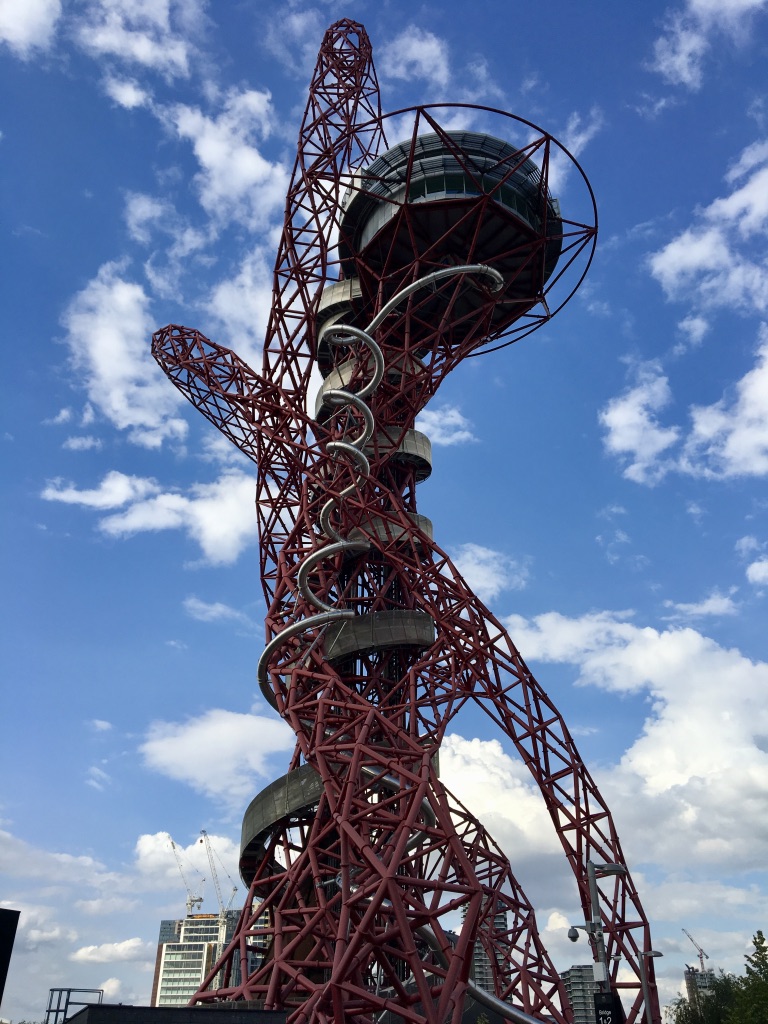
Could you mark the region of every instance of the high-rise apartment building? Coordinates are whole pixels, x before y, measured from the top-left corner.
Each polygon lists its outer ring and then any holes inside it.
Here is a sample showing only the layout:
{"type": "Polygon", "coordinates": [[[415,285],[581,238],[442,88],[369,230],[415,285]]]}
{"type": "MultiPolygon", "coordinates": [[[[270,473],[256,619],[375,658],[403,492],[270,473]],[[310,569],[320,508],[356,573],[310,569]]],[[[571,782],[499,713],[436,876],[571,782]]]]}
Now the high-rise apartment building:
{"type": "Polygon", "coordinates": [[[686,965],[684,976],[687,998],[689,1003],[694,1006],[699,1004],[699,1000],[703,997],[709,997],[712,993],[712,988],[715,978],[715,972],[711,969],[706,969],[702,970],[686,965]]]}
{"type": "Polygon", "coordinates": [[[165,920],[161,922],[151,1001],[151,1006],[185,1006],[195,993],[233,936],[239,917],[239,910],[229,910],[221,914],[191,914],[181,920],[165,920]]]}
{"type": "MultiPolygon", "coordinates": [[[[491,993],[495,991],[493,968],[489,957],[479,940],[474,947],[472,958],[471,978],[477,986],[491,993]]],[[[504,934],[507,929],[507,913],[503,910],[498,910],[494,917],[493,926],[495,934],[504,934]]],[[[462,923],[466,917],[466,907],[462,907],[462,923]]],[[[503,971],[503,965],[499,963],[499,969],[503,971]]]]}
{"type": "Polygon", "coordinates": [[[574,1024],[596,1024],[595,1001],[596,984],[594,974],[593,964],[586,965],[574,965],[560,975],[563,981],[574,1015],[574,1024]]]}

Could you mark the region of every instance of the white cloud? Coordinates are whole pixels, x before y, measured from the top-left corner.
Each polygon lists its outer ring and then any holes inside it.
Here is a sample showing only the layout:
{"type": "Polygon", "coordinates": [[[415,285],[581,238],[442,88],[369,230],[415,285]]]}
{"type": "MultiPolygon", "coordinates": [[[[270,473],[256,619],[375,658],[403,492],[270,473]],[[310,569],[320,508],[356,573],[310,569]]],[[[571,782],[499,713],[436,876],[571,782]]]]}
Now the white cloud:
{"type": "Polygon", "coordinates": [[[127,109],[134,109],[148,105],[151,95],[133,79],[122,79],[107,75],[103,83],[106,93],[115,103],[127,109]]]}
{"type": "Polygon", "coordinates": [[[668,380],[657,363],[646,363],[637,370],[639,383],[608,403],[598,417],[605,430],[604,445],[608,452],[619,457],[626,464],[622,475],[638,483],[653,484],[672,471],[707,479],[723,479],[743,477],[761,477],[768,474],[768,325],[761,325],[755,365],[718,401],[708,406],[691,406],[689,410],[690,424],[687,431],[678,426],[661,426],[655,414],[671,404],[672,398],[668,380]]]}
{"type": "Polygon", "coordinates": [[[601,110],[597,107],[592,107],[586,117],[576,112],[572,113],[567,121],[565,130],[562,134],[560,140],[573,156],[578,157],[580,154],[604,126],[604,117],[601,110]]]}
{"type": "MultiPolygon", "coordinates": [[[[586,116],[574,111],[569,117],[565,127],[560,134],[559,140],[572,156],[578,158],[581,153],[602,128],[605,122],[602,111],[594,105],[586,116]]],[[[551,192],[555,194],[563,193],[568,177],[573,167],[573,163],[559,147],[553,147],[550,153],[548,176],[548,184],[551,192]]],[[[590,312],[605,316],[611,310],[607,303],[590,302],[590,312]]]]}
{"type": "Polygon", "coordinates": [[[266,228],[275,215],[282,214],[289,179],[287,169],[280,163],[272,163],[261,154],[258,144],[272,133],[276,117],[269,93],[256,90],[239,91],[232,89],[223,97],[221,113],[216,116],[207,116],[200,109],[179,104],[160,113],[167,126],[180,138],[191,142],[201,169],[195,180],[200,202],[211,218],[219,224],[236,220],[255,230],[266,228]]]}
{"type": "Polygon", "coordinates": [[[522,762],[506,754],[498,740],[467,739],[455,733],[446,738],[440,749],[440,773],[449,789],[488,829],[497,841],[516,852],[516,859],[527,852],[559,854],[560,845],[544,803],[529,771],[522,762]]]}
{"type": "Polygon", "coordinates": [[[268,16],[265,38],[265,46],[281,63],[288,71],[304,80],[308,79],[314,68],[324,32],[327,26],[327,19],[323,12],[315,8],[310,8],[305,10],[283,9],[279,19],[268,16]]]}
{"type": "Polygon", "coordinates": [[[188,429],[185,421],[173,415],[182,400],[156,365],[150,354],[150,337],[156,326],[148,311],[148,298],[142,287],[123,278],[124,264],[107,263],[70,303],[62,318],[75,371],[79,373],[91,403],[119,430],[127,430],[130,441],[148,447],[159,447],[166,438],[182,438],[188,429]]]}
{"type": "Polygon", "coordinates": [[[730,477],[763,476],[768,473],[768,326],[762,324],[755,366],[735,384],[732,396],[725,397],[710,406],[695,406],[691,408],[692,428],[683,448],[682,466],[688,473],[709,477],[730,477]]]}
{"type": "Polygon", "coordinates": [[[654,484],[663,476],[669,467],[667,462],[659,460],[659,456],[677,442],[680,430],[676,427],[662,427],[654,415],[671,403],[671,394],[668,382],[657,363],[646,363],[637,368],[638,383],[618,397],[611,400],[599,415],[599,420],[607,432],[603,442],[607,451],[620,457],[625,464],[623,475],[634,482],[654,484]]]}
{"type": "Polygon", "coordinates": [[[111,777],[101,769],[96,766],[91,766],[88,770],[86,780],[86,784],[100,792],[104,790],[111,781],[111,777]]]}
{"type": "Polygon", "coordinates": [[[453,563],[479,598],[485,602],[492,600],[505,590],[519,590],[525,588],[529,577],[528,568],[505,554],[474,543],[465,543],[452,552],[453,563]]]}
{"type": "Polygon", "coordinates": [[[674,613],[667,618],[674,620],[690,619],[711,616],[734,615],[738,610],[738,605],[734,602],[732,594],[722,594],[716,588],[706,597],[700,601],[691,603],[678,603],[668,600],[663,603],[668,608],[674,613]]]}
{"type": "Polygon", "coordinates": [[[685,336],[691,346],[696,346],[700,345],[704,337],[711,327],[708,322],[704,317],[696,315],[692,315],[685,318],[678,323],[678,328],[685,336]]]}
{"type": "Polygon", "coordinates": [[[229,345],[237,348],[238,354],[251,366],[258,366],[272,301],[273,274],[271,258],[260,245],[245,254],[235,276],[221,281],[214,287],[206,305],[208,311],[223,328],[229,345]]]}
{"type": "MultiPolygon", "coordinates": [[[[768,266],[766,260],[766,238],[768,234],[768,142],[761,140],[744,149],[725,177],[731,191],[696,212],[695,223],[649,257],[649,269],[671,300],[690,300],[702,308],[722,307],[747,312],[762,312],[768,309],[768,266]]],[[[682,322],[699,331],[700,313],[682,322]]]]}
{"type": "Polygon", "coordinates": [[[109,471],[97,488],[91,489],[79,490],[72,484],[65,485],[61,480],[55,480],[48,483],[41,495],[45,500],[74,504],[96,509],[110,509],[144,499],[149,495],[155,494],[160,490],[154,480],[131,476],[115,471],[109,471]]]}
{"type": "Polygon", "coordinates": [[[172,204],[166,199],[161,199],[141,193],[129,193],[126,200],[125,217],[126,223],[130,237],[139,243],[146,244],[151,240],[152,234],[150,228],[159,221],[176,220],[175,211],[172,204]]]}
{"type": "Polygon", "coordinates": [[[184,600],[183,604],[185,610],[190,616],[198,621],[207,622],[231,621],[253,628],[254,624],[247,615],[221,602],[207,603],[193,596],[184,600]]]}
{"type": "Polygon", "coordinates": [[[232,564],[245,548],[255,541],[257,533],[256,517],[253,512],[254,484],[252,477],[239,471],[227,471],[214,482],[206,484],[192,484],[187,495],[174,492],[155,493],[143,499],[136,500],[126,511],[102,519],[98,527],[111,537],[125,538],[139,533],[171,529],[182,529],[200,546],[205,560],[211,564],[232,564]]]}
{"type": "Polygon", "coordinates": [[[5,42],[17,56],[25,60],[33,58],[37,51],[46,50],[51,46],[61,13],[61,0],[6,0],[0,7],[0,42],[5,42]]]}
{"type": "Polygon", "coordinates": [[[123,995],[124,989],[122,981],[114,977],[110,977],[101,981],[98,987],[103,991],[107,1002],[114,1004],[123,995]]]}
{"type": "Polygon", "coordinates": [[[157,71],[169,78],[188,75],[194,50],[189,37],[199,33],[203,23],[203,4],[196,0],[90,0],[77,26],[76,37],[81,47],[95,59],[111,58],[157,71]]]}
{"type": "Polygon", "coordinates": [[[643,728],[615,768],[600,772],[600,787],[612,806],[623,808],[624,830],[640,861],[649,859],[643,845],[652,843],[654,861],[671,864],[687,863],[728,865],[729,870],[762,867],[767,833],[762,826],[768,794],[768,664],[750,660],[735,649],[727,649],[691,628],[672,628],[661,631],[633,624],[626,613],[597,612],[573,620],[553,612],[529,620],[513,615],[507,623],[527,659],[574,664],[579,669],[578,684],[598,687],[610,694],[649,692],[651,701],[643,728]]]}
{"type": "Polygon", "coordinates": [[[295,742],[294,734],[287,725],[273,716],[237,713],[221,709],[213,709],[182,723],[159,721],[152,723],[140,748],[146,767],[184,784],[218,802],[223,801],[230,807],[240,809],[258,788],[257,783],[272,773],[271,756],[291,750],[295,742]]]}
{"type": "Polygon", "coordinates": [[[768,557],[763,557],[750,564],[746,570],[746,575],[749,582],[755,585],[761,586],[768,584],[768,557]]]}
{"type": "Polygon", "coordinates": [[[65,450],[76,451],[82,451],[99,450],[102,446],[102,441],[98,438],[91,435],[82,435],[78,436],[70,436],[64,442],[62,446],[65,450]]]}
{"type": "Polygon", "coordinates": [[[106,732],[111,731],[113,727],[112,724],[108,721],[100,719],[91,719],[90,724],[91,728],[98,732],[106,732]]]}
{"type": "Polygon", "coordinates": [[[137,937],[121,941],[81,947],[72,953],[69,959],[76,962],[93,963],[112,963],[130,961],[142,961],[150,963],[154,960],[156,949],[150,944],[137,937]]]}
{"type": "Polygon", "coordinates": [[[416,423],[417,428],[427,434],[434,445],[453,445],[476,440],[472,432],[470,421],[465,418],[458,408],[451,406],[444,406],[437,409],[427,409],[421,412],[417,418],[416,423]]]}
{"type": "Polygon", "coordinates": [[[64,407],[54,417],[42,421],[46,425],[61,425],[70,422],[73,416],[72,409],[68,407],[64,407]]]}
{"type": "Polygon", "coordinates": [[[174,491],[163,491],[154,480],[129,476],[116,471],[109,472],[97,488],[80,490],[74,485],[55,480],[48,483],[41,495],[44,499],[100,510],[117,509],[127,505],[126,510],[102,518],[99,523],[99,530],[111,537],[124,538],[140,533],[171,529],[184,530],[201,548],[205,561],[211,564],[232,564],[246,547],[255,541],[257,532],[256,518],[253,511],[254,483],[251,476],[238,470],[228,469],[216,480],[210,483],[191,485],[187,494],[174,491]]]}
{"type": "Polygon", "coordinates": [[[693,92],[702,86],[706,59],[718,35],[725,34],[736,42],[746,42],[749,38],[750,15],[765,9],[765,0],[687,0],[683,8],[667,15],[664,34],[654,42],[653,57],[648,69],[658,72],[670,84],[682,86],[693,92]]]}
{"type": "Polygon", "coordinates": [[[658,72],[671,84],[684,86],[692,90],[698,90],[702,83],[704,58],[710,46],[708,34],[704,27],[695,20],[677,14],[667,19],[666,34],[655,40],[653,56],[650,69],[658,72]]]}
{"type": "Polygon", "coordinates": [[[401,34],[379,49],[379,63],[382,75],[386,79],[394,78],[409,81],[415,79],[427,80],[435,88],[445,88],[450,80],[450,68],[447,42],[431,32],[411,24],[404,29],[401,34]]]}

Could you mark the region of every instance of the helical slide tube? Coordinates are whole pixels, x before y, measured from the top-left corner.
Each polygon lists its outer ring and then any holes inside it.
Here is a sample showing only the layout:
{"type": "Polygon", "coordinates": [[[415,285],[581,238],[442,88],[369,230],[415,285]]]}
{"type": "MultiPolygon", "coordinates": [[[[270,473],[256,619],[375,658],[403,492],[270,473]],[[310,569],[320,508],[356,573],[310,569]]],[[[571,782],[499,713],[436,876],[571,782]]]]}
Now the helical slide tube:
{"type": "Polygon", "coordinates": [[[259,659],[257,677],[262,693],[274,708],[276,702],[269,684],[269,661],[273,653],[290,638],[312,628],[325,626],[334,621],[354,617],[356,613],[351,610],[332,607],[315,595],[308,584],[311,570],[321,562],[342,552],[359,553],[371,547],[369,541],[344,539],[331,523],[331,517],[341,502],[356,491],[361,480],[370,474],[369,460],[362,449],[376,430],[372,412],[364,400],[372,395],[382,380],[384,372],[384,357],[380,347],[373,337],[373,333],[408,296],[443,279],[458,275],[478,275],[489,279],[492,294],[498,293],[504,286],[504,279],[499,272],[482,263],[443,268],[425,275],[397,292],[381,309],[364,330],[338,322],[325,325],[319,332],[317,342],[327,341],[330,345],[345,346],[352,340],[361,343],[367,350],[373,361],[373,372],[370,380],[356,393],[345,388],[329,389],[323,397],[337,412],[345,407],[354,409],[363,419],[363,428],[355,439],[329,441],[325,449],[332,457],[345,456],[358,472],[353,482],[336,495],[332,495],[321,508],[319,523],[321,532],[331,543],[308,554],[299,565],[297,573],[297,589],[306,602],[319,609],[320,613],[296,621],[287,626],[268,643],[259,659]]]}

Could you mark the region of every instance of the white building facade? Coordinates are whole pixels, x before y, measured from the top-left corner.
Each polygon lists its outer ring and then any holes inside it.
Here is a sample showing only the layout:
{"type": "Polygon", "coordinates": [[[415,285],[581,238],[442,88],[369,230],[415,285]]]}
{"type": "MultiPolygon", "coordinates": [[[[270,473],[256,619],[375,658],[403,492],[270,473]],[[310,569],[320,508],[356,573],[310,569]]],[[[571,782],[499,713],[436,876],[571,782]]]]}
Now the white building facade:
{"type": "MultiPolygon", "coordinates": [[[[151,1002],[152,1006],[186,1006],[231,939],[239,917],[239,910],[230,910],[220,914],[192,914],[181,920],[165,920],[161,922],[151,1002]]],[[[235,984],[240,979],[232,979],[235,984]]]]}

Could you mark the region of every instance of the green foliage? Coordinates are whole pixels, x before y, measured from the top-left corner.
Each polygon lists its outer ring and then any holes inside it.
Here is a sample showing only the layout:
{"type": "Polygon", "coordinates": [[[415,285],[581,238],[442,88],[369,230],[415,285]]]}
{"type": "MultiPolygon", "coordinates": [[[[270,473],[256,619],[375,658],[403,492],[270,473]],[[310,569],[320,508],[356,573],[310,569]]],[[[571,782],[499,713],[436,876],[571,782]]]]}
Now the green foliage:
{"type": "Polygon", "coordinates": [[[730,1024],[729,1012],[734,1008],[739,981],[735,976],[722,973],[715,978],[709,994],[698,999],[698,1005],[681,998],[667,1010],[667,1021],[671,1024],[730,1024]]]}
{"type": "Polygon", "coordinates": [[[682,997],[667,1009],[667,1024],[768,1024],[768,946],[761,930],[753,938],[754,952],[746,956],[745,974],[742,978],[722,973],[715,979],[710,995],[700,997],[696,1003],[690,1003],[682,997]]]}
{"type": "Polygon", "coordinates": [[[746,977],[740,978],[735,1000],[727,1018],[725,1024],[768,1024],[768,950],[763,932],[758,930],[753,940],[755,952],[746,956],[746,977]]]}

